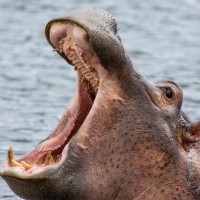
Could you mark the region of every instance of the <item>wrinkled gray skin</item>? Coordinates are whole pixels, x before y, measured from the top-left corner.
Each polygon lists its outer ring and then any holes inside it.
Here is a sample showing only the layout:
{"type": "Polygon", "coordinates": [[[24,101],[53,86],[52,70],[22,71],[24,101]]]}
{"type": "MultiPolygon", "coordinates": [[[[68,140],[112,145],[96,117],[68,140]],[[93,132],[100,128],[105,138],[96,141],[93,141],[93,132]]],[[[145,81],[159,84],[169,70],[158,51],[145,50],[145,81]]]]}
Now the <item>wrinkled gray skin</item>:
{"type": "MultiPolygon", "coordinates": [[[[147,199],[158,200],[180,199],[185,200],[200,199],[199,185],[200,181],[200,147],[198,143],[199,123],[192,123],[181,110],[182,100],[182,92],[179,86],[175,83],[171,81],[163,81],[153,84],[146,80],[133,66],[129,58],[124,49],[117,33],[117,24],[110,14],[101,10],[85,9],[81,9],[70,13],[67,17],[59,18],[59,20],[69,20],[82,26],[88,34],[90,43],[99,58],[102,65],[105,76],[100,78],[99,94],[96,98],[95,102],[87,120],[87,125],[81,127],[78,132],[69,143],[68,155],[62,166],[36,178],[24,180],[7,176],[3,177],[16,194],[26,199],[71,200],[143,200],[147,199]]],[[[48,40],[48,27],[51,23],[47,25],[46,35],[48,40]]]]}

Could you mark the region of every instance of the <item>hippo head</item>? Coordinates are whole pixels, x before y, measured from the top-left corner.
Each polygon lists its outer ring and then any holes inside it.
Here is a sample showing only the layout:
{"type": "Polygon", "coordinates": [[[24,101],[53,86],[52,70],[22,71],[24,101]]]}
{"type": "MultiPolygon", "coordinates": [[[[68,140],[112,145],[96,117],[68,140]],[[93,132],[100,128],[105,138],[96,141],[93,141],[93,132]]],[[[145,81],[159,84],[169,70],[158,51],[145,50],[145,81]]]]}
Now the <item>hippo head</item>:
{"type": "Polygon", "coordinates": [[[124,199],[128,200],[137,199],[193,199],[199,195],[198,190],[194,188],[198,183],[200,178],[199,174],[200,170],[197,164],[200,160],[199,153],[200,147],[197,143],[200,138],[200,122],[193,123],[181,110],[183,95],[180,86],[172,81],[160,81],[154,84],[149,82],[133,66],[123,47],[117,31],[117,24],[111,15],[104,11],[95,9],[80,9],[72,12],[66,17],[59,18],[49,21],[44,32],[50,44],[69,64],[73,65],[77,74],[77,89],[73,99],[61,118],[53,132],[34,149],[21,158],[15,160],[12,153],[12,149],[9,149],[7,161],[2,168],[1,175],[16,194],[25,199],[72,200],[117,200],[124,199]]]}

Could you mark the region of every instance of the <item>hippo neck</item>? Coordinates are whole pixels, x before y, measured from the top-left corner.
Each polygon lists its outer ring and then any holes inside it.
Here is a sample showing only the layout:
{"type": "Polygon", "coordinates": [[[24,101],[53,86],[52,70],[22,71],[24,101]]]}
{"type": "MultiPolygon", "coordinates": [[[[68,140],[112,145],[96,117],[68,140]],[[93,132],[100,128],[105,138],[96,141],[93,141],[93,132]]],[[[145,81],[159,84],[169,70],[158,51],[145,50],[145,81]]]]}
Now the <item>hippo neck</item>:
{"type": "MultiPolygon", "coordinates": [[[[122,99],[117,96],[109,98],[104,95],[97,100],[99,100],[86,120],[86,126],[81,127],[80,132],[76,137],[77,144],[85,149],[85,155],[84,159],[86,163],[92,163],[84,167],[86,171],[90,174],[90,177],[94,177],[94,182],[98,185],[99,176],[101,176],[101,180],[103,180],[105,188],[100,188],[104,191],[108,190],[112,193],[120,188],[120,185],[124,185],[131,182],[130,187],[131,190],[138,188],[134,193],[135,197],[141,193],[144,190],[158,181],[158,182],[166,178],[177,171],[176,163],[179,163],[177,153],[174,149],[173,141],[163,134],[166,130],[166,128],[161,126],[162,121],[153,123],[146,117],[144,121],[140,121],[142,114],[139,109],[133,109],[133,102],[122,99]],[[160,132],[162,141],[158,140],[156,132],[160,132]],[[166,148],[167,144],[171,148],[166,148]]],[[[97,199],[106,199],[102,197],[98,198],[98,193],[96,190],[97,199]]],[[[118,199],[133,199],[126,196],[123,198],[118,199]]],[[[86,185],[90,180],[85,180],[86,185]]],[[[123,197],[121,193],[118,197],[123,197]]],[[[179,169],[181,171],[181,165],[179,169]]],[[[126,190],[128,188],[124,186],[126,190]]]]}

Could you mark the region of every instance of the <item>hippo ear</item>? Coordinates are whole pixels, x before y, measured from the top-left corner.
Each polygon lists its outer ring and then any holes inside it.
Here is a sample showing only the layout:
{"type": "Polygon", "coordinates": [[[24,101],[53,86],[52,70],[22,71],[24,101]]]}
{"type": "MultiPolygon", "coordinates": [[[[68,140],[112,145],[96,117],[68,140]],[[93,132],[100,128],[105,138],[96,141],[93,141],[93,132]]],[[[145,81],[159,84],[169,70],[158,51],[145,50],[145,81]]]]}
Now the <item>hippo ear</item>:
{"type": "Polygon", "coordinates": [[[185,135],[185,138],[184,138],[186,142],[193,143],[200,142],[200,121],[193,123],[189,125],[187,131],[185,135]]]}

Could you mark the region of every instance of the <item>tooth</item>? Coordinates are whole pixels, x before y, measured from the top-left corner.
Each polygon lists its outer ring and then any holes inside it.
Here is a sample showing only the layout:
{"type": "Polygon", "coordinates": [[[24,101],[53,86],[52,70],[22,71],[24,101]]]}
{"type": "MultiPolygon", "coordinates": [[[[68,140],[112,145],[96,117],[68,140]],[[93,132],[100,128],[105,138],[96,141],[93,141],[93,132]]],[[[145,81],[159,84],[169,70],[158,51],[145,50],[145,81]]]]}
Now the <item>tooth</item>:
{"type": "Polygon", "coordinates": [[[23,167],[23,165],[13,159],[12,161],[11,161],[13,166],[17,167],[18,166],[23,167]]]}
{"type": "Polygon", "coordinates": [[[70,52],[68,56],[68,58],[71,60],[73,60],[77,57],[76,56],[73,52],[70,52]]]}
{"type": "Polygon", "coordinates": [[[11,146],[8,151],[7,161],[9,165],[9,166],[13,167],[17,167],[18,166],[23,167],[23,165],[16,161],[14,159],[12,148],[11,146]]]}
{"type": "Polygon", "coordinates": [[[94,78],[92,75],[93,74],[89,74],[89,73],[85,75],[86,79],[89,81],[94,78]]]}
{"type": "Polygon", "coordinates": [[[90,72],[95,72],[95,69],[92,67],[89,68],[90,72]]]}
{"type": "Polygon", "coordinates": [[[63,50],[65,54],[66,56],[69,50],[70,52],[70,45],[68,44],[64,45],[63,46],[63,50]]]}
{"type": "Polygon", "coordinates": [[[84,66],[88,71],[89,67],[84,61],[83,63],[84,66]]]}
{"type": "Polygon", "coordinates": [[[9,166],[13,166],[12,160],[14,160],[12,148],[11,146],[8,151],[7,157],[7,161],[9,165],[9,166]]]}
{"type": "Polygon", "coordinates": [[[77,56],[76,58],[72,60],[73,64],[77,64],[80,63],[81,64],[80,60],[77,56]]]}
{"type": "Polygon", "coordinates": [[[82,82],[86,80],[84,76],[82,76],[81,81],[82,82]]]}
{"type": "Polygon", "coordinates": [[[49,152],[46,157],[45,162],[44,161],[45,166],[47,166],[54,163],[54,160],[52,154],[51,156],[51,152],[49,152]]]}
{"type": "Polygon", "coordinates": [[[38,165],[41,164],[40,160],[38,160],[40,159],[36,160],[34,164],[38,165]]]}
{"type": "Polygon", "coordinates": [[[80,60],[76,62],[73,63],[78,67],[79,68],[80,68],[84,67],[81,61],[80,60]]]}
{"type": "Polygon", "coordinates": [[[24,170],[28,170],[32,168],[33,167],[24,161],[21,161],[21,165],[26,169],[24,170]]]}
{"type": "Polygon", "coordinates": [[[56,161],[59,161],[61,158],[61,154],[58,154],[56,158],[56,161]]]}
{"type": "Polygon", "coordinates": [[[83,70],[85,71],[81,71],[82,75],[84,75],[84,77],[86,73],[87,74],[89,72],[87,68],[85,69],[83,70]]]}
{"type": "Polygon", "coordinates": [[[83,55],[82,51],[80,51],[79,54],[81,57],[83,55]]]}
{"type": "Polygon", "coordinates": [[[75,42],[73,45],[72,43],[71,49],[77,51],[77,46],[75,42]]]}
{"type": "Polygon", "coordinates": [[[61,44],[64,43],[64,40],[62,39],[57,43],[61,44]]]}
{"type": "Polygon", "coordinates": [[[95,83],[99,84],[99,82],[100,82],[98,78],[94,78],[95,83]]]}
{"type": "Polygon", "coordinates": [[[54,49],[53,50],[54,53],[55,51],[58,52],[59,52],[59,49],[56,48],[54,49]]]}

